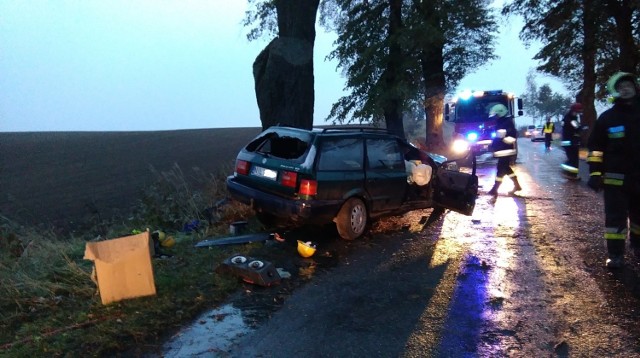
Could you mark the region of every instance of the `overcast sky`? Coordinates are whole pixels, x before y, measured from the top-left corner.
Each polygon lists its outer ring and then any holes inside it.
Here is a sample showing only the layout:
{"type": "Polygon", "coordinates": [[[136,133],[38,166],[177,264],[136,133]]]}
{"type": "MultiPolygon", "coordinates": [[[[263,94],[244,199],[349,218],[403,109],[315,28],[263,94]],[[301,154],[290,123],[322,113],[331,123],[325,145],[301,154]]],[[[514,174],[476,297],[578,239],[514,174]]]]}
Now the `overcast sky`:
{"type": "MultiPolygon", "coordinates": [[[[0,131],[117,131],[236,127],[259,127],[260,123],[253,85],[252,63],[268,40],[250,43],[245,38],[246,30],[240,24],[247,6],[244,0],[85,0],[81,1],[61,0],[0,0],[0,131]]],[[[518,39],[519,23],[512,18],[507,25],[503,22],[497,52],[500,58],[465,78],[460,87],[475,89],[503,89],[520,95],[524,90],[527,71],[537,65],[531,59],[536,49],[526,49],[518,39]]],[[[323,60],[331,49],[334,36],[318,29],[314,58],[315,74],[315,124],[323,124],[332,104],[343,94],[344,81],[334,63],[323,60]]],[[[565,91],[558,81],[539,76],[538,85],[550,83],[555,91],[565,91]]]]}

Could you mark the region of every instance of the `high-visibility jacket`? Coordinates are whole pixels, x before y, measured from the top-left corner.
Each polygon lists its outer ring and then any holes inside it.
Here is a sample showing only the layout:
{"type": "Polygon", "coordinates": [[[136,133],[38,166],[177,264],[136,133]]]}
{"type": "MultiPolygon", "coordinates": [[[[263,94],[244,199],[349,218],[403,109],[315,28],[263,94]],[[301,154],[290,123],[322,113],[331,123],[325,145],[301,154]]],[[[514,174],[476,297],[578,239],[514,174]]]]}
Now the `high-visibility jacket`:
{"type": "Polygon", "coordinates": [[[545,123],[544,128],[543,126],[543,131],[545,134],[549,134],[554,132],[554,124],[550,122],[549,123],[545,123]]]}

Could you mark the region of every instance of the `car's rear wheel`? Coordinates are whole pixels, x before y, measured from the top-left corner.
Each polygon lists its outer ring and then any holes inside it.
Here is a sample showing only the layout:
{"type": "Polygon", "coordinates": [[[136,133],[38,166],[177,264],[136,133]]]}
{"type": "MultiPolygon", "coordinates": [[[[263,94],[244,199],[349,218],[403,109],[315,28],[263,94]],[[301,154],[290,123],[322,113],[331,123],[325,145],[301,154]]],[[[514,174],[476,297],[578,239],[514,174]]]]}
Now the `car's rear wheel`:
{"type": "Polygon", "coordinates": [[[361,236],[364,232],[366,228],[368,218],[366,206],[362,200],[357,198],[349,198],[343,205],[335,219],[336,227],[339,234],[344,240],[353,240],[361,236]]]}

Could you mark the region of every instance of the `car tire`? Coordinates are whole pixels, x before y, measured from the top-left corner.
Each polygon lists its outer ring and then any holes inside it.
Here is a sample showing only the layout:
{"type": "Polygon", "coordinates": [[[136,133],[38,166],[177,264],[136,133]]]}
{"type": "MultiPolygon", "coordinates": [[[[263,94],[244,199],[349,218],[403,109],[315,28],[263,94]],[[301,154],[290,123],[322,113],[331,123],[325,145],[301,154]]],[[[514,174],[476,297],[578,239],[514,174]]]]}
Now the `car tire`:
{"type": "Polygon", "coordinates": [[[368,218],[367,209],[365,204],[360,198],[350,198],[344,203],[335,219],[334,219],[338,233],[342,239],[348,240],[352,240],[356,239],[362,235],[366,229],[368,218]]]}

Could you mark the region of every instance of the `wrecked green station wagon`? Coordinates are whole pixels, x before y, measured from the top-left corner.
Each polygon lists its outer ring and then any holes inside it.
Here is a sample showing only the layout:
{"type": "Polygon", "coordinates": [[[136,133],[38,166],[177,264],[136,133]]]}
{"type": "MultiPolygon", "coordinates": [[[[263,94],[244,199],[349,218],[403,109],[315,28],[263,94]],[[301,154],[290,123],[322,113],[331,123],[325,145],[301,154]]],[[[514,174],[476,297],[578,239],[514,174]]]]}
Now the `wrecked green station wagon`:
{"type": "Polygon", "coordinates": [[[324,225],[334,223],[342,239],[353,240],[363,235],[371,221],[384,215],[399,215],[412,210],[440,207],[469,215],[473,212],[478,190],[478,183],[474,158],[470,170],[462,171],[456,161],[421,150],[385,129],[369,127],[345,126],[309,130],[275,126],[264,131],[242,149],[237,156],[234,173],[225,180],[231,197],[252,207],[260,221],[268,228],[294,227],[304,225],[324,225]]]}

